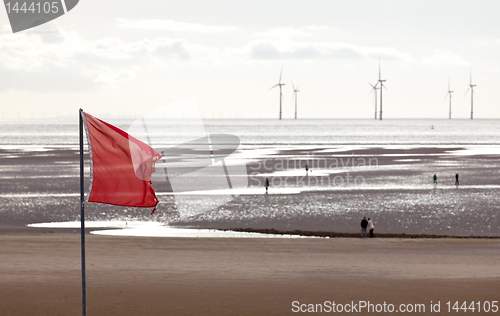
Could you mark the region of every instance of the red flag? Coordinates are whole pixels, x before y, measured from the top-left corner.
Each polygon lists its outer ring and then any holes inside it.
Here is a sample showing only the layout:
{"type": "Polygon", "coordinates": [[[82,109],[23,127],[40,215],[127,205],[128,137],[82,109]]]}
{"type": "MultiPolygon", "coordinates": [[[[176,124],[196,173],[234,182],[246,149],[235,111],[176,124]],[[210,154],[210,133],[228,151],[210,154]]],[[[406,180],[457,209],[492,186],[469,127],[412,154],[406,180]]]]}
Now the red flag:
{"type": "Polygon", "coordinates": [[[155,207],[159,202],[152,186],[151,175],[154,171],[154,162],[163,157],[148,145],[116,127],[81,111],[88,140],[91,163],[91,183],[88,201],[122,206],[145,207],[155,207]]]}

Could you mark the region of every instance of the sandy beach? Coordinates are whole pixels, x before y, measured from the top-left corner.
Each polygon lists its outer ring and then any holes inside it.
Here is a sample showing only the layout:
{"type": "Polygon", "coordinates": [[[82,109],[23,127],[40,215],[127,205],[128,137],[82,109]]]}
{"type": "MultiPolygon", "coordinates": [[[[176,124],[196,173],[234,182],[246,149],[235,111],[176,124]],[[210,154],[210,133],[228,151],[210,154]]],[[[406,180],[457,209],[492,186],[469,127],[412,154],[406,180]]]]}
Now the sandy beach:
{"type": "MultiPolygon", "coordinates": [[[[361,301],[380,304],[425,304],[426,312],[418,315],[431,315],[430,303],[441,301],[441,314],[448,314],[444,310],[448,301],[498,301],[500,289],[500,241],[487,239],[363,239],[357,238],[271,239],[197,238],[160,238],[114,237],[87,235],[87,271],[88,315],[294,315],[292,304],[322,304],[327,301],[343,304],[361,301]]],[[[81,310],[80,240],[78,235],[62,234],[55,230],[2,231],[0,238],[0,303],[1,315],[79,315],[81,310]]]]}

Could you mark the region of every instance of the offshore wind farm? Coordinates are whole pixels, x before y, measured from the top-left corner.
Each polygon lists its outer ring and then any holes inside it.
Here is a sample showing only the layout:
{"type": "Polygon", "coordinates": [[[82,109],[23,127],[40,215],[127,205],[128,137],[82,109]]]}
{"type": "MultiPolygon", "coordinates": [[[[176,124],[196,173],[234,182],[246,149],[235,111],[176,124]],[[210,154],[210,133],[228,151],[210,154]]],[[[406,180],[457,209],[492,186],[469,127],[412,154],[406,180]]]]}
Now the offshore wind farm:
{"type": "Polygon", "coordinates": [[[271,87],[270,90],[276,87],[279,87],[280,94],[279,95],[279,120],[283,119],[282,118],[282,99],[283,101],[282,86],[286,85],[284,84],[286,83],[281,83],[282,74],[283,70],[283,68],[282,66],[279,79],[277,84],[276,85],[271,87]]]}
{"type": "Polygon", "coordinates": [[[445,97],[445,100],[447,96],[449,99],[449,119],[453,118],[452,117],[451,110],[452,112],[451,108],[452,110],[451,106],[452,102],[452,93],[455,91],[451,91],[450,84],[450,78],[448,81],[448,91],[445,97]]]}
{"type": "Polygon", "coordinates": [[[377,90],[381,89],[378,86],[378,80],[377,83],[374,85],[370,83],[367,83],[372,87],[372,91],[371,89],[370,94],[373,93],[374,95],[374,100],[375,108],[374,115],[375,121],[377,118],[377,90]]]}
{"type": "Polygon", "coordinates": [[[474,88],[477,86],[472,84],[472,72],[471,70],[470,77],[470,82],[469,87],[466,92],[464,96],[470,91],[471,101],[471,113],[470,118],[473,119],[473,104],[474,92],[474,88]]]}
{"type": "Polygon", "coordinates": [[[299,87],[300,86],[295,87],[292,81],[293,92],[294,92],[292,100],[292,102],[295,101],[295,119],[297,119],[297,93],[300,92],[299,87]]]}
{"type": "MultiPolygon", "coordinates": [[[[377,119],[377,114],[379,120],[383,120],[383,89],[388,90],[385,85],[386,79],[382,79],[381,63],[379,59],[378,78],[374,84],[367,82],[372,88],[369,93],[371,96],[372,92],[374,96],[374,105],[375,109],[374,114],[374,119],[377,119]],[[378,94],[376,90],[380,90],[380,99],[378,104],[378,94]],[[377,113],[377,106],[380,105],[380,111],[381,112],[377,113]]],[[[474,91],[476,85],[472,83],[472,72],[471,70],[469,84],[467,89],[465,92],[464,97],[470,92],[470,105],[471,109],[470,114],[470,119],[473,119],[474,91]]],[[[282,86],[286,85],[282,82],[281,84],[283,68],[282,66],[278,83],[269,89],[272,89],[278,86],[280,90],[279,107],[279,119],[282,120],[282,103],[283,97],[282,86]]],[[[452,120],[452,93],[455,92],[451,90],[451,80],[452,79],[448,78],[448,90],[444,99],[448,98],[449,104],[449,109],[448,118],[452,120]]],[[[297,119],[297,93],[299,92],[298,87],[294,86],[292,81],[292,105],[295,101],[295,112],[294,119],[297,119]]]]}

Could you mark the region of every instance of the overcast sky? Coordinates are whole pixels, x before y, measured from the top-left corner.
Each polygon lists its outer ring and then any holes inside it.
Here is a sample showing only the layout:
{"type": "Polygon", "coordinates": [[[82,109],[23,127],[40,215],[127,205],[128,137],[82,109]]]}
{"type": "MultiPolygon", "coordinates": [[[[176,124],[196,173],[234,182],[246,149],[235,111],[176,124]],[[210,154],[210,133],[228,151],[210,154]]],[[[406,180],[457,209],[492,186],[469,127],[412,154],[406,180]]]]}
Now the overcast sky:
{"type": "Polygon", "coordinates": [[[204,117],[277,118],[279,113],[279,89],[269,90],[278,80],[283,65],[283,118],[293,118],[292,95],[292,81],[301,88],[298,95],[299,118],[371,118],[374,114],[374,102],[368,82],[375,83],[378,78],[379,57],[387,89],[384,95],[384,118],[448,118],[448,101],[445,97],[450,77],[453,92],[452,111],[455,118],[470,118],[470,95],[464,96],[469,84],[471,68],[475,87],[474,110],[476,118],[500,118],[500,1],[275,1],[267,0],[235,1],[147,1],[112,1],[82,0],[72,11],[54,21],[28,31],[12,34],[5,10],[0,8],[0,91],[1,117],[34,117],[76,114],[79,107],[94,115],[137,115],[164,104],[189,97],[196,97],[204,117]]]}

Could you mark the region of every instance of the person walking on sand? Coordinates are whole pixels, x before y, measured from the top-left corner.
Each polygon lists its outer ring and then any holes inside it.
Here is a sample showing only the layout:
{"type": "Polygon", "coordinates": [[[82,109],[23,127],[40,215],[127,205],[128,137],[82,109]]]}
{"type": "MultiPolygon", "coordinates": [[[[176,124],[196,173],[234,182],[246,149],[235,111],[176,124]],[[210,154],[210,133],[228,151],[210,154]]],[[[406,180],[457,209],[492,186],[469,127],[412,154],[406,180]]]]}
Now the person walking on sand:
{"type": "Polygon", "coordinates": [[[373,233],[374,229],[374,225],[372,220],[369,217],[368,220],[368,227],[370,234],[370,238],[373,238],[374,234],[373,233]]]}
{"type": "Polygon", "coordinates": [[[458,186],[459,184],[459,175],[460,174],[456,173],[455,178],[456,180],[455,185],[458,186]]]}
{"type": "Polygon", "coordinates": [[[265,181],[266,195],[268,193],[269,181],[267,177],[265,181]]]}
{"type": "Polygon", "coordinates": [[[309,168],[307,162],[305,168],[306,172],[306,175],[308,175],[309,168]]]}
{"type": "Polygon", "coordinates": [[[368,220],[367,222],[366,217],[363,217],[362,221],[361,222],[361,238],[366,237],[366,232],[368,224],[368,220]]]}
{"type": "Polygon", "coordinates": [[[433,177],[434,183],[436,186],[437,184],[437,176],[435,173],[433,177]]]}

